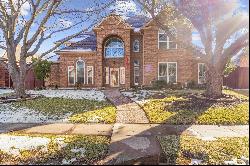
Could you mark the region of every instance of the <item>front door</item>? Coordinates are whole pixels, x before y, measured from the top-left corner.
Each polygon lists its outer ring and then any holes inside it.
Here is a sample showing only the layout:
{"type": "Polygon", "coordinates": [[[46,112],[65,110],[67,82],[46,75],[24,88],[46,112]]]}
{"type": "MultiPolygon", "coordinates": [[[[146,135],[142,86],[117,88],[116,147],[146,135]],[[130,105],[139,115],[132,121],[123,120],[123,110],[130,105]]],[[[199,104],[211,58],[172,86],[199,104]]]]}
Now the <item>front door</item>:
{"type": "Polygon", "coordinates": [[[119,68],[110,68],[110,86],[113,87],[119,87],[119,68]]]}

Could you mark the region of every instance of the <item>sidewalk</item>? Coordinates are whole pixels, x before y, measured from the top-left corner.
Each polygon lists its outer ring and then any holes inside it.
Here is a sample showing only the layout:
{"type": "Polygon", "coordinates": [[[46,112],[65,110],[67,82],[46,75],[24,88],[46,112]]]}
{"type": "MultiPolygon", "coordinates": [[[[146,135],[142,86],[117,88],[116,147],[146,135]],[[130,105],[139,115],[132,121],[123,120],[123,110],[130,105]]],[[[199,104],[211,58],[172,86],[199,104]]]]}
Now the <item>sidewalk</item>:
{"type": "Polygon", "coordinates": [[[75,124],[67,123],[45,124],[30,124],[26,123],[12,124],[0,123],[0,133],[5,133],[13,131],[17,131],[29,134],[35,133],[42,134],[71,134],[94,135],[102,135],[111,136],[113,132],[113,134],[117,134],[127,136],[153,136],[176,135],[187,135],[199,137],[249,137],[249,125],[226,126],[208,125],[177,125],[155,124],[118,124],[120,123],[114,124],[75,124]]]}
{"type": "Polygon", "coordinates": [[[51,134],[68,135],[72,134],[89,135],[100,135],[112,137],[109,148],[109,152],[107,156],[104,160],[98,162],[97,164],[110,164],[114,165],[127,164],[158,164],[160,155],[162,151],[157,139],[156,140],[156,136],[177,135],[183,135],[194,136],[204,140],[213,140],[219,137],[249,137],[249,125],[235,126],[226,126],[204,125],[176,125],[154,124],[118,124],[120,123],[112,124],[81,124],[60,123],[56,124],[0,124],[0,133],[3,132],[4,133],[15,130],[18,130],[19,133],[30,134],[51,134]]]}

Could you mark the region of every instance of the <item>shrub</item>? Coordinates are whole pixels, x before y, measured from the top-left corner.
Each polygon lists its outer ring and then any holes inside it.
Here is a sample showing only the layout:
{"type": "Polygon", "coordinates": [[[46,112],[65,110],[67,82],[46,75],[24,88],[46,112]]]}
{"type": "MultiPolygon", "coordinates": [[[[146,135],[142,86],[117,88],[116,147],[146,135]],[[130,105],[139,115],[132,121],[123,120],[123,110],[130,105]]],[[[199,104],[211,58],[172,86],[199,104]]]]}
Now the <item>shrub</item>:
{"type": "Polygon", "coordinates": [[[187,84],[187,88],[192,89],[205,89],[206,88],[206,84],[198,84],[196,81],[192,80],[193,81],[189,81],[187,84]]]}
{"type": "Polygon", "coordinates": [[[165,80],[155,80],[157,81],[153,81],[152,86],[153,84],[153,88],[157,89],[161,89],[165,87],[167,83],[165,80]]]}
{"type": "Polygon", "coordinates": [[[79,90],[80,88],[81,90],[82,84],[78,82],[77,82],[76,81],[75,88],[79,90]]]}
{"type": "Polygon", "coordinates": [[[153,82],[153,88],[156,89],[160,89],[164,88],[168,89],[179,90],[183,88],[181,83],[180,82],[174,83],[167,83],[167,81],[163,80],[157,80],[153,82]]]}

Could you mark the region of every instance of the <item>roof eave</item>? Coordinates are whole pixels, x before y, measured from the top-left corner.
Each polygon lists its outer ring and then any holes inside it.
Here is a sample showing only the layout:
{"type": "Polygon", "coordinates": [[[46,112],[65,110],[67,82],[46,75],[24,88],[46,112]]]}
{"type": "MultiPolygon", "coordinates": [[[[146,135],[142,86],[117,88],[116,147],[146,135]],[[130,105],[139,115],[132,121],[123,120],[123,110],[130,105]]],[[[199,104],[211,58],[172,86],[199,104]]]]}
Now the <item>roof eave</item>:
{"type": "Polygon", "coordinates": [[[66,54],[64,53],[96,53],[96,51],[82,51],[78,50],[80,51],[74,50],[69,50],[67,51],[55,51],[54,53],[58,54],[62,53],[66,54]]]}

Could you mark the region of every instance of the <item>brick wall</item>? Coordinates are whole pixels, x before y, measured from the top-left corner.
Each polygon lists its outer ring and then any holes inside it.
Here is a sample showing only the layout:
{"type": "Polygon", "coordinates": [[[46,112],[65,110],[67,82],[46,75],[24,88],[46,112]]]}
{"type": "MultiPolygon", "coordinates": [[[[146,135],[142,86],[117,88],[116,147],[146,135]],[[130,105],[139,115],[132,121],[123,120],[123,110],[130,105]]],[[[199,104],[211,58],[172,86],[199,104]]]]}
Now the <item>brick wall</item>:
{"type": "Polygon", "coordinates": [[[62,87],[72,87],[75,85],[69,85],[68,82],[68,66],[74,66],[74,69],[76,69],[76,62],[79,60],[83,60],[85,63],[85,84],[81,85],[84,87],[97,87],[98,85],[99,76],[97,72],[96,71],[98,67],[98,65],[97,58],[95,53],[61,53],[59,63],[59,68],[57,67],[54,68],[54,70],[58,70],[59,75],[56,78],[60,80],[56,82],[58,83],[59,81],[59,86],[62,87]],[[87,66],[93,66],[94,70],[94,83],[90,85],[89,83],[88,85],[86,81],[87,77],[87,66]]]}
{"type": "MultiPolygon", "coordinates": [[[[97,57],[102,57],[102,61],[100,62],[98,61],[99,66],[98,64],[97,71],[98,75],[103,76],[103,79],[99,79],[102,81],[98,81],[98,86],[103,85],[104,85],[104,71],[105,67],[109,67],[110,64],[114,58],[106,59],[104,57],[104,44],[109,38],[114,36],[119,38],[124,42],[125,46],[125,54],[124,58],[119,58],[119,60],[113,60],[113,61],[117,62],[117,66],[118,64],[120,65],[116,67],[125,67],[125,83],[126,83],[124,87],[129,88],[130,86],[130,81],[131,77],[130,76],[131,72],[130,63],[130,37],[131,27],[122,20],[121,21],[121,17],[115,15],[111,15],[103,20],[94,30],[96,32],[97,38],[97,57]],[[128,63],[126,66],[126,62],[128,63]]],[[[120,86],[123,87],[123,85],[120,86]]]]}
{"type": "Polygon", "coordinates": [[[8,72],[6,68],[0,64],[0,87],[8,87],[9,85],[9,76],[8,72]]]}
{"type": "Polygon", "coordinates": [[[143,81],[143,37],[141,33],[136,33],[132,32],[131,35],[131,64],[130,62],[131,68],[131,86],[135,86],[134,83],[134,62],[135,60],[139,61],[139,74],[140,76],[139,81],[139,85],[142,85],[143,81]],[[134,52],[133,49],[133,43],[136,39],[137,40],[140,42],[140,47],[139,52],[134,52]]]}
{"type": "Polygon", "coordinates": [[[50,87],[53,86],[51,87],[58,85],[56,86],[60,86],[60,78],[59,69],[60,65],[59,67],[60,63],[58,62],[54,62],[51,66],[51,71],[49,76],[45,81],[45,85],[46,87],[50,87]]]}
{"type": "Polygon", "coordinates": [[[151,23],[149,26],[143,29],[143,41],[145,46],[143,51],[144,57],[144,62],[143,66],[144,70],[144,80],[143,85],[150,86],[153,81],[158,79],[158,62],[177,62],[177,82],[183,83],[193,80],[198,81],[198,65],[199,61],[194,54],[190,51],[186,49],[185,43],[179,43],[179,41],[190,42],[191,44],[191,30],[185,27],[181,26],[176,26],[178,42],[177,49],[162,50],[158,49],[158,32],[159,28],[157,27],[155,23],[151,23]]]}

